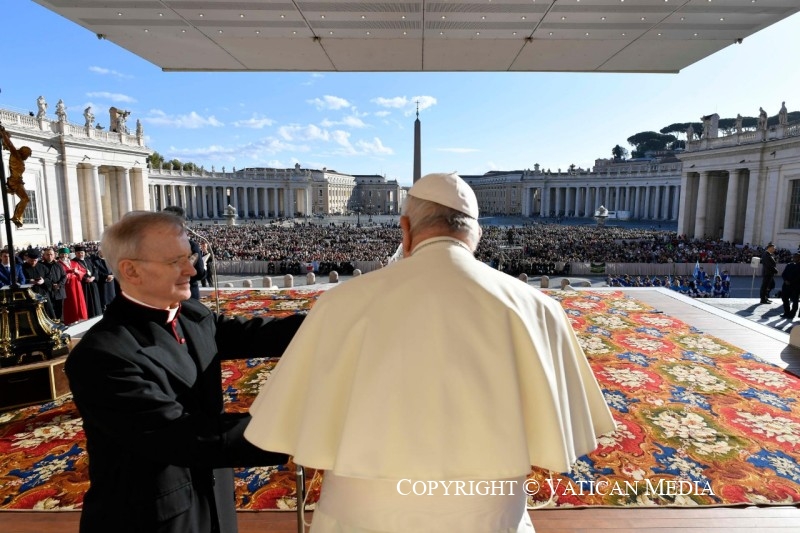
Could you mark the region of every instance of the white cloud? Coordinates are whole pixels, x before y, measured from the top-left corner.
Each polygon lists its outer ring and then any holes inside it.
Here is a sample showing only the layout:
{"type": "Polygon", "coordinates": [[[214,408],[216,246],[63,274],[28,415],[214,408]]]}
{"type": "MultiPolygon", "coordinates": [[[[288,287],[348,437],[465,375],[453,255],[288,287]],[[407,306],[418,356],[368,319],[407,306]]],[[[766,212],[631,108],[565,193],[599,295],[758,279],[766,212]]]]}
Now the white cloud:
{"type": "Polygon", "coordinates": [[[437,103],[437,98],[430,96],[420,96],[415,96],[411,98],[411,103],[413,103],[413,108],[405,111],[405,115],[409,115],[416,112],[417,106],[418,104],[420,112],[431,107],[437,103]]]}
{"type": "Polygon", "coordinates": [[[90,92],[85,94],[91,98],[99,98],[109,100],[116,103],[135,103],[137,100],[127,95],[119,93],[101,92],[90,92]]]}
{"type": "MultiPolygon", "coordinates": [[[[192,161],[199,165],[201,161],[209,163],[205,166],[210,170],[210,164],[220,165],[230,163],[234,164],[245,160],[254,160],[263,161],[279,153],[287,152],[292,153],[309,152],[310,148],[306,145],[287,143],[279,139],[269,137],[264,139],[242,145],[232,146],[212,145],[204,147],[190,148],[179,148],[171,146],[165,154],[166,159],[176,158],[184,162],[192,161]]],[[[261,163],[257,166],[265,166],[279,168],[286,168],[286,166],[273,158],[265,165],[261,163]]]]}
{"type": "Polygon", "coordinates": [[[431,107],[437,103],[437,98],[430,96],[414,96],[412,97],[400,96],[388,98],[384,97],[375,98],[370,101],[380,107],[403,110],[404,115],[408,116],[416,112],[418,104],[420,112],[421,111],[431,107]]]}
{"type": "Polygon", "coordinates": [[[405,108],[408,104],[408,99],[405,97],[394,97],[390,98],[378,97],[370,101],[381,107],[384,107],[400,109],[405,108]]]}
{"type": "Polygon", "coordinates": [[[352,105],[347,100],[339,97],[328,95],[324,95],[322,99],[318,98],[306,101],[315,106],[318,110],[327,109],[336,110],[350,107],[352,105]]]}
{"type": "Polygon", "coordinates": [[[296,140],[307,141],[319,140],[328,141],[330,137],[328,131],[312,124],[307,126],[293,125],[283,126],[279,128],[278,133],[284,139],[288,141],[296,140]]]}
{"type": "Polygon", "coordinates": [[[379,138],[375,137],[372,141],[359,141],[355,144],[360,150],[366,154],[373,154],[392,155],[394,154],[394,150],[388,147],[384,146],[382,142],[379,138]]]}
{"type": "Polygon", "coordinates": [[[353,128],[366,128],[367,124],[365,123],[359,118],[355,116],[348,116],[339,121],[333,121],[329,119],[325,119],[320,123],[322,127],[327,128],[332,128],[338,126],[347,126],[353,128]]]}
{"type": "Polygon", "coordinates": [[[97,66],[90,66],[88,70],[91,72],[102,75],[111,75],[119,78],[128,79],[133,78],[133,76],[122,73],[115,70],[105,68],[97,66]]]}
{"type": "Polygon", "coordinates": [[[375,112],[374,115],[382,118],[387,116],[391,115],[391,112],[389,111],[377,111],[379,112],[375,112]]]}
{"type": "Polygon", "coordinates": [[[331,135],[331,139],[336,143],[341,146],[344,150],[338,153],[348,154],[352,155],[357,153],[355,149],[350,142],[350,133],[342,130],[335,130],[331,135]]]}
{"type": "Polygon", "coordinates": [[[367,126],[360,118],[353,116],[349,116],[342,119],[342,124],[348,126],[355,128],[363,128],[367,126]]]}
{"type": "Polygon", "coordinates": [[[161,126],[178,128],[195,129],[211,126],[212,127],[221,127],[225,125],[212,115],[208,117],[202,117],[197,112],[193,111],[186,115],[168,115],[160,110],[150,110],[150,116],[142,119],[145,123],[161,126]]]}
{"type": "Polygon", "coordinates": [[[238,127],[254,129],[262,129],[265,127],[273,125],[275,122],[275,120],[264,117],[260,117],[256,115],[248,119],[244,120],[235,121],[231,124],[235,127],[238,127]]]}

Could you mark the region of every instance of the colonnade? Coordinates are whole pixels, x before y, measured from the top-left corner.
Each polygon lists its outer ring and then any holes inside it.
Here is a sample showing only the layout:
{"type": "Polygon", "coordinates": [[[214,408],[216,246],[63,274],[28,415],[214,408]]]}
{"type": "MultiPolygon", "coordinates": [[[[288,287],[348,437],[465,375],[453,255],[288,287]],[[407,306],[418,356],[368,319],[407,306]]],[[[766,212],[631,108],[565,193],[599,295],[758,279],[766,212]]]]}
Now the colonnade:
{"type": "Polygon", "coordinates": [[[214,219],[223,217],[225,208],[230,204],[240,218],[276,217],[281,216],[308,215],[312,213],[310,185],[300,186],[261,186],[250,184],[233,183],[219,184],[154,184],[151,175],[150,194],[150,209],[159,210],[169,205],[178,205],[185,209],[189,218],[196,219],[214,219]]]}
{"type": "Polygon", "coordinates": [[[550,216],[583,217],[592,216],[599,206],[604,206],[610,211],[626,211],[632,219],[653,220],[677,220],[679,216],[680,195],[681,187],[677,185],[664,184],[640,185],[611,185],[607,186],[589,185],[548,185],[542,186],[533,186],[525,187],[523,193],[522,211],[523,216],[550,216]]]}
{"type": "Polygon", "coordinates": [[[73,167],[67,167],[66,172],[66,189],[68,201],[61,207],[66,219],[69,231],[65,231],[74,241],[87,240],[99,240],[105,228],[121,218],[128,211],[147,209],[145,190],[146,174],[143,169],[81,163],[73,167]]]}
{"type": "Polygon", "coordinates": [[[758,192],[758,168],[732,168],[684,172],[682,179],[683,189],[681,201],[685,208],[679,220],[678,231],[691,237],[700,238],[706,237],[717,238],[730,242],[752,242],[754,235],[744,229],[760,225],[755,222],[756,208],[748,209],[748,202],[754,202],[758,192]]]}

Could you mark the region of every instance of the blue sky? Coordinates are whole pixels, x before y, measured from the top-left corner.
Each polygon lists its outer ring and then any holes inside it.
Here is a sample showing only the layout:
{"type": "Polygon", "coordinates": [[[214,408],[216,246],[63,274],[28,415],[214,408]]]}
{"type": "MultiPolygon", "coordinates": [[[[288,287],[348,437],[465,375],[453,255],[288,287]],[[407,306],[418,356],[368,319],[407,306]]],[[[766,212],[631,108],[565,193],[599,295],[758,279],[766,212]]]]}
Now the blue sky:
{"type": "Polygon", "coordinates": [[[3,76],[0,80],[0,107],[23,112],[35,111],[37,96],[45,96],[52,116],[59,97],[66,103],[70,122],[83,123],[82,110],[90,104],[99,122],[107,127],[109,106],[130,110],[129,126],[141,119],[148,146],[170,159],[175,158],[218,169],[250,166],[328,168],[351,174],[380,174],[410,185],[413,171],[413,132],[415,101],[419,100],[422,125],[422,172],[456,171],[463,174],[530,168],[539,163],[543,168],[592,167],[596,158],[608,157],[616,143],[630,149],[625,139],[638,132],[658,129],[676,122],[699,121],[700,116],[717,112],[722,117],[757,116],[759,106],[774,116],[785,99],[789,111],[800,110],[800,13],[790,17],[675,74],[475,73],[164,73],[158,67],[28,0],[5,0],[6,13],[14,13],[4,26],[3,76]]]}

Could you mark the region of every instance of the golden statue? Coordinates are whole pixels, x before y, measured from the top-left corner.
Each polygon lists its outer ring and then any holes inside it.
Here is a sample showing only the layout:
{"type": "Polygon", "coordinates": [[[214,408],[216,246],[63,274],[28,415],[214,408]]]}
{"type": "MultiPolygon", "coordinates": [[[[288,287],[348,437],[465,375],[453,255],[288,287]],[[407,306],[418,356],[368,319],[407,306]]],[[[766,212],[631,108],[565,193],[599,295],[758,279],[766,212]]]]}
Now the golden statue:
{"type": "Polygon", "coordinates": [[[8,133],[2,125],[0,125],[0,135],[3,141],[3,146],[10,152],[9,163],[10,175],[6,182],[8,194],[15,194],[19,199],[12,218],[12,222],[19,228],[23,226],[23,214],[29,202],[29,198],[24,187],[23,176],[25,169],[25,165],[24,161],[32,154],[32,150],[26,146],[17,149],[12,142],[8,133]]]}

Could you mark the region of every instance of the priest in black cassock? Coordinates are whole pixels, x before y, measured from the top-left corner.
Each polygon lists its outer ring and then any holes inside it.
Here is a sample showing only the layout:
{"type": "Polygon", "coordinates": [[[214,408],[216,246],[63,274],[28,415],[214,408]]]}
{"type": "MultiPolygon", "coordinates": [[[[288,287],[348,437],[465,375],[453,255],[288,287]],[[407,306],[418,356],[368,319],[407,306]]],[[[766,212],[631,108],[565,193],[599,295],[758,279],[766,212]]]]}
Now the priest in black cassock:
{"type": "Polygon", "coordinates": [[[104,257],[101,249],[98,249],[97,253],[91,256],[90,259],[94,266],[97,285],[99,293],[101,306],[104,312],[109,303],[114,299],[117,293],[116,286],[116,281],[112,272],[104,257]]]}
{"type": "Polygon", "coordinates": [[[97,281],[95,264],[90,260],[86,258],[86,247],[77,244],[74,248],[75,256],[73,261],[77,262],[86,269],[87,273],[81,281],[87,308],[87,316],[90,318],[101,315],[103,312],[97,281]]]}

